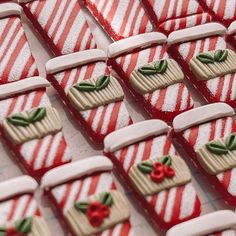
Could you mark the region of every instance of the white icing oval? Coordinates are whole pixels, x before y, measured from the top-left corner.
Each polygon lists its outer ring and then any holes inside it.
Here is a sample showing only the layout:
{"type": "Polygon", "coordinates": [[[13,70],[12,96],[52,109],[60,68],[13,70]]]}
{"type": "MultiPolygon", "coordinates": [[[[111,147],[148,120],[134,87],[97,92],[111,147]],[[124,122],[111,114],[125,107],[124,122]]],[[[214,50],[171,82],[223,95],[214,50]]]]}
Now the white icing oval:
{"type": "Polygon", "coordinates": [[[14,15],[21,15],[22,11],[22,7],[19,5],[15,3],[4,3],[0,4],[0,18],[2,18],[14,15]]]}

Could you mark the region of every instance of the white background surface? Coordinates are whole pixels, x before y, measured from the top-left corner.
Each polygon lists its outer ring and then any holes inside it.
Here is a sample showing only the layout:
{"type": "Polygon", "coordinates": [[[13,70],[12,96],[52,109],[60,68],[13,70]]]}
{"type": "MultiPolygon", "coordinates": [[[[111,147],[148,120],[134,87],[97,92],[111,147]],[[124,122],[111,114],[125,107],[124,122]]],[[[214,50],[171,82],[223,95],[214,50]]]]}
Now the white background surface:
{"type": "MultiPolygon", "coordinates": [[[[65,135],[69,146],[72,150],[73,156],[73,160],[83,159],[92,155],[101,154],[102,149],[103,148],[92,144],[89,140],[84,137],[85,135],[78,125],[74,121],[70,115],[66,113],[61,102],[59,97],[52,87],[48,89],[48,94],[53,105],[58,111],[63,122],[65,135]]],[[[194,169],[194,168],[190,168],[194,177],[193,181],[202,202],[202,214],[220,209],[231,208],[226,205],[200,174],[194,169]]],[[[52,57],[47,47],[43,42],[43,41],[38,34],[34,32],[33,26],[24,18],[23,23],[31,47],[40,71],[41,76],[45,76],[44,66],[46,61],[52,57]]],[[[21,175],[22,173],[14,159],[10,158],[10,153],[0,143],[0,179],[1,181],[21,175]]],[[[142,211],[138,211],[136,205],[130,204],[131,211],[132,215],[131,220],[132,224],[135,229],[136,236],[141,236],[139,235],[147,236],[162,235],[163,233],[154,231],[148,222],[150,221],[142,216],[142,211]]],[[[37,197],[50,228],[53,235],[62,236],[66,235],[61,228],[56,215],[51,211],[50,204],[45,198],[42,198],[40,189],[37,192],[37,197]]],[[[110,42],[99,26],[94,21],[92,17],[85,11],[85,13],[98,45],[102,49],[105,51],[110,42]]],[[[148,119],[148,117],[131,97],[126,92],[126,99],[125,99],[127,107],[134,121],[135,122],[148,119]]],[[[194,92],[189,84],[187,85],[191,91],[195,101],[195,106],[199,105],[200,100],[194,92]]],[[[123,189],[117,180],[118,188],[123,191],[123,189]]],[[[128,192],[127,194],[131,203],[133,200],[128,192]]],[[[178,149],[182,155],[184,157],[184,153],[178,149]]],[[[191,163],[187,164],[191,167],[191,163]]]]}

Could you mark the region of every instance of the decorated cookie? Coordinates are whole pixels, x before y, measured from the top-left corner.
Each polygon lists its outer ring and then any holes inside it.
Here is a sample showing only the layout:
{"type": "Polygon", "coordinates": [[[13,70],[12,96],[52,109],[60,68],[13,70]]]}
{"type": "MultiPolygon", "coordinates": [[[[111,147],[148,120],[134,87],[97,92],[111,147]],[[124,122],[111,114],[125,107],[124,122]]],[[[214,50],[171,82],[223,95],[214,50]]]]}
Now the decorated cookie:
{"type": "Polygon", "coordinates": [[[148,212],[148,216],[161,228],[169,228],[174,225],[200,215],[200,202],[196,192],[191,182],[191,174],[186,164],[176,151],[171,141],[169,133],[169,128],[166,123],[160,120],[148,120],[131,125],[109,134],[104,141],[104,154],[110,158],[116,167],[117,174],[126,186],[133,191],[135,197],[144,210],[148,212]]]}
{"type": "Polygon", "coordinates": [[[206,12],[203,9],[200,5],[197,0],[167,0],[169,1],[161,0],[142,0],[142,2],[146,8],[146,9],[152,20],[157,27],[159,32],[163,32],[167,34],[171,33],[173,31],[190,27],[198,25],[204,24],[211,21],[212,17],[206,12]]]}
{"type": "Polygon", "coordinates": [[[187,76],[203,97],[209,102],[225,102],[233,106],[236,106],[236,93],[235,86],[236,82],[235,65],[235,55],[234,51],[230,50],[225,40],[226,29],[221,24],[215,23],[209,23],[207,24],[177,31],[170,34],[168,40],[171,55],[181,64],[187,76]]]}
{"type": "Polygon", "coordinates": [[[236,1],[234,0],[219,1],[217,0],[199,0],[200,3],[206,11],[207,11],[215,18],[213,19],[222,23],[227,26],[235,20],[236,20],[236,14],[235,10],[236,6],[236,1]]]}
{"type": "Polygon", "coordinates": [[[185,236],[195,236],[193,235],[204,236],[208,235],[217,236],[223,236],[225,235],[230,236],[234,236],[236,233],[236,215],[233,211],[227,210],[220,210],[222,211],[218,211],[208,214],[199,217],[180,224],[173,227],[167,232],[166,236],[174,236],[178,235],[185,236]]]}
{"type": "Polygon", "coordinates": [[[46,173],[42,179],[41,186],[54,204],[63,221],[67,226],[66,230],[77,236],[101,235],[120,236],[131,236],[132,232],[131,225],[129,221],[130,214],[127,199],[122,193],[117,190],[111,174],[111,171],[113,167],[111,162],[105,156],[94,156],[89,158],[59,167],[46,173]]]}
{"type": "Polygon", "coordinates": [[[27,175],[8,180],[4,182],[0,183],[0,190],[1,194],[0,199],[0,235],[3,236],[51,236],[51,234],[45,220],[43,218],[40,210],[36,201],[34,197],[34,193],[38,185],[36,181],[27,175]]]}
{"type": "Polygon", "coordinates": [[[235,44],[236,38],[236,21],[233,21],[228,28],[228,33],[227,31],[228,35],[227,40],[228,38],[228,40],[234,48],[235,50],[236,48],[235,44]]]}
{"type": "Polygon", "coordinates": [[[94,49],[55,58],[47,62],[46,67],[48,79],[59,93],[63,101],[85,129],[93,140],[97,142],[102,142],[104,138],[108,133],[133,123],[123,101],[124,95],[122,88],[116,78],[111,75],[105,63],[106,57],[104,52],[98,49],[94,49]]]}
{"type": "Polygon", "coordinates": [[[160,33],[153,32],[131,37],[130,38],[121,40],[110,45],[108,50],[109,58],[108,62],[123,80],[131,92],[143,105],[145,109],[150,115],[151,117],[163,119],[164,120],[170,122],[176,115],[193,107],[193,101],[186,87],[183,82],[184,75],[178,64],[172,59],[169,56],[165,45],[167,37],[160,33]]]}
{"type": "Polygon", "coordinates": [[[93,36],[86,21],[85,17],[77,0],[70,0],[69,2],[66,0],[60,0],[55,2],[55,0],[17,0],[23,8],[26,15],[32,23],[33,25],[47,43],[52,52],[57,55],[67,54],[97,47],[94,41],[93,36]]]}
{"type": "Polygon", "coordinates": [[[35,61],[30,49],[21,21],[21,15],[22,11],[21,7],[17,4],[13,3],[4,3],[0,5],[0,67],[0,84],[2,84],[19,80],[29,77],[33,76],[37,76],[39,74],[37,68],[35,61]]]}
{"type": "Polygon", "coordinates": [[[45,89],[49,84],[46,80],[40,77],[33,77],[26,79],[11,83],[0,86],[0,105],[1,109],[0,116],[0,130],[11,151],[13,151],[20,163],[29,174],[36,178],[40,178],[47,170],[57,166],[71,161],[71,156],[62,131],[62,123],[59,115],[55,108],[52,107],[45,89]]]}
{"type": "Polygon", "coordinates": [[[151,32],[153,28],[147,14],[145,12],[139,0],[126,1],[122,0],[82,0],[88,9],[98,22],[103,28],[110,37],[115,41],[132,36],[143,33],[147,32],[151,32]]]}
{"type": "Polygon", "coordinates": [[[211,184],[221,193],[223,197],[229,204],[234,205],[236,204],[236,192],[234,188],[235,184],[236,162],[236,125],[232,118],[234,111],[230,106],[224,103],[215,103],[213,104],[203,106],[184,113],[176,117],[173,122],[174,132],[174,137],[180,145],[182,145],[196,165],[202,173],[206,175],[211,184]]]}

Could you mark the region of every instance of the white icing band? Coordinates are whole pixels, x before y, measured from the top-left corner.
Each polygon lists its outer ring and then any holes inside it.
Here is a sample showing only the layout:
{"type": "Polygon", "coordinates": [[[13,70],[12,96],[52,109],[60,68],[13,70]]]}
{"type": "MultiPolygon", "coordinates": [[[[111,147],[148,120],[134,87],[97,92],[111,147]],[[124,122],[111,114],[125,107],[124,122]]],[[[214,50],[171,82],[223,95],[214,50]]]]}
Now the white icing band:
{"type": "Polygon", "coordinates": [[[208,235],[212,233],[224,230],[231,229],[236,229],[236,215],[233,211],[227,210],[223,210],[204,215],[199,217],[188,221],[177,225],[173,227],[167,232],[166,236],[174,236],[178,235],[185,236],[199,236],[208,235]]]}
{"type": "Polygon", "coordinates": [[[10,96],[28,91],[29,91],[40,88],[49,87],[50,85],[50,83],[45,79],[41,77],[32,77],[25,79],[14,82],[1,85],[0,86],[0,99],[3,99],[10,96]]]}
{"type": "Polygon", "coordinates": [[[120,129],[116,131],[111,133],[105,137],[104,142],[105,151],[108,152],[113,152],[131,144],[138,142],[152,136],[160,135],[161,134],[166,133],[170,130],[169,129],[168,125],[163,121],[159,120],[152,119],[154,120],[148,120],[136,123],[126,127],[120,129]]]}
{"type": "Polygon", "coordinates": [[[4,4],[0,4],[0,18],[2,18],[14,15],[21,15],[22,11],[21,5],[20,7],[18,4],[14,3],[2,3],[4,4]]]}
{"type": "Polygon", "coordinates": [[[46,63],[46,68],[47,74],[53,74],[68,69],[87,64],[93,62],[100,61],[104,61],[106,60],[106,56],[105,52],[99,49],[90,49],[92,50],[88,50],[71,54],[61,56],[54,58],[50,60],[46,63]]]}
{"type": "Polygon", "coordinates": [[[166,36],[164,34],[156,32],[152,32],[150,33],[146,33],[120,40],[109,45],[108,50],[108,56],[109,58],[113,58],[125,52],[128,52],[133,50],[137,48],[144,48],[156,43],[162,44],[166,42],[167,40],[166,36]]]}
{"type": "Polygon", "coordinates": [[[15,196],[18,195],[26,193],[33,193],[37,188],[38,186],[37,182],[31,177],[26,175],[24,176],[23,176],[8,180],[1,183],[0,184],[0,201],[2,201],[15,196]]]}
{"type": "Polygon", "coordinates": [[[236,21],[232,22],[228,28],[228,34],[230,35],[234,35],[236,32],[236,21]]]}
{"type": "Polygon", "coordinates": [[[185,130],[186,129],[199,124],[216,119],[223,117],[229,116],[233,116],[234,115],[234,111],[232,107],[224,103],[215,103],[203,106],[190,110],[179,115],[174,118],[173,123],[173,127],[175,132],[180,132],[185,130]]]}
{"type": "Polygon", "coordinates": [[[169,36],[167,42],[168,45],[171,45],[183,42],[187,42],[192,40],[199,39],[216,35],[222,35],[226,34],[227,31],[225,27],[222,25],[218,23],[209,23],[207,24],[201,25],[185,29],[172,32],[169,36]]]}
{"type": "Polygon", "coordinates": [[[112,170],[113,166],[112,162],[106,157],[104,156],[94,156],[88,158],[61,166],[47,172],[43,177],[41,181],[41,187],[45,189],[50,188],[55,186],[69,181],[75,179],[77,179],[83,176],[92,174],[93,173],[100,171],[108,171],[112,170]]]}

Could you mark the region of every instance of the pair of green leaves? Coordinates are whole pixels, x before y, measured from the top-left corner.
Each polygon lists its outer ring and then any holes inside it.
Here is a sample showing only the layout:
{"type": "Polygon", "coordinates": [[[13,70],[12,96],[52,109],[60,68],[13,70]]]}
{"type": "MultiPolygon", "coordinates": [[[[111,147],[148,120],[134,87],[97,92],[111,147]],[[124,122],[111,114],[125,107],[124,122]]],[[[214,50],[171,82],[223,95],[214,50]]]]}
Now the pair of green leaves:
{"type": "Polygon", "coordinates": [[[219,141],[211,142],[206,144],[206,148],[212,153],[213,153],[217,155],[227,154],[230,151],[236,150],[236,134],[232,134],[225,139],[224,143],[220,143],[219,141]]]}
{"type": "Polygon", "coordinates": [[[215,62],[223,62],[227,59],[228,55],[228,51],[226,50],[222,50],[220,49],[215,51],[214,55],[212,55],[208,53],[203,53],[199,54],[196,58],[200,61],[205,64],[213,64],[215,62]]]}
{"type": "MultiPolygon", "coordinates": [[[[105,205],[111,207],[113,204],[113,198],[111,194],[109,192],[105,192],[100,195],[99,202],[100,202],[105,205]]],[[[76,202],[74,205],[75,209],[81,212],[86,213],[88,207],[90,203],[88,202],[76,202]]]]}
{"type": "MultiPolygon", "coordinates": [[[[143,162],[137,165],[137,166],[140,171],[145,174],[150,174],[152,172],[153,168],[153,164],[148,162],[143,162]]],[[[172,165],[173,160],[171,156],[164,156],[161,162],[163,165],[170,166],[172,165]]]]}
{"type": "MultiPolygon", "coordinates": [[[[25,218],[16,222],[15,227],[16,231],[22,234],[27,234],[31,232],[32,228],[32,219],[30,217],[26,217],[28,218],[25,218]]],[[[4,228],[0,228],[0,236],[7,236],[7,229],[4,228]]]]}
{"type": "Polygon", "coordinates": [[[73,86],[78,90],[84,92],[88,92],[97,91],[101,90],[107,87],[110,81],[110,76],[104,75],[103,75],[99,77],[98,78],[95,83],[96,84],[90,83],[92,82],[84,81],[79,83],[73,86]]]}
{"type": "Polygon", "coordinates": [[[16,126],[23,126],[23,127],[27,126],[32,123],[34,123],[38,121],[41,121],[46,115],[46,108],[35,108],[37,109],[33,109],[28,115],[24,115],[20,113],[19,114],[15,114],[10,117],[7,118],[7,121],[13,125],[16,126]]]}
{"type": "Polygon", "coordinates": [[[168,63],[167,60],[164,59],[153,63],[153,65],[149,64],[142,67],[138,69],[139,72],[144,75],[149,75],[160,74],[164,74],[166,71],[168,67],[168,63]]]}

